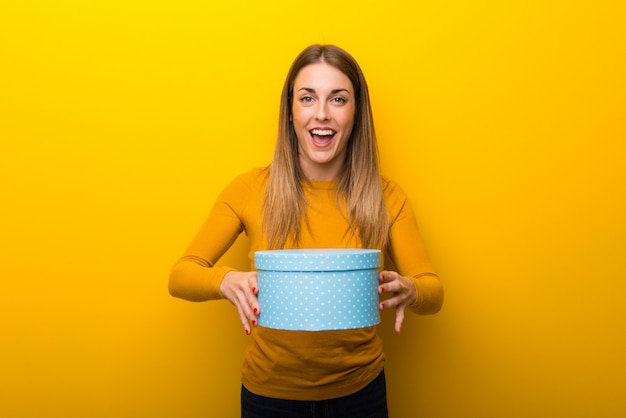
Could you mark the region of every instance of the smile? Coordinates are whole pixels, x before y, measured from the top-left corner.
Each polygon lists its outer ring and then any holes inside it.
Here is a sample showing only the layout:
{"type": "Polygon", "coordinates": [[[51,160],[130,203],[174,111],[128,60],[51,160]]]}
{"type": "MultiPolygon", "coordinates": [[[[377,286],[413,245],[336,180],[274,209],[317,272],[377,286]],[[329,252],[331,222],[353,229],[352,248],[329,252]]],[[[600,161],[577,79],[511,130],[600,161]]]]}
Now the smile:
{"type": "Polygon", "coordinates": [[[334,137],[337,132],[331,129],[316,129],[309,130],[314,146],[321,148],[326,148],[331,144],[334,137]]]}
{"type": "Polygon", "coordinates": [[[331,137],[335,135],[337,133],[333,130],[329,129],[313,129],[310,131],[311,135],[321,137],[331,137]]]}

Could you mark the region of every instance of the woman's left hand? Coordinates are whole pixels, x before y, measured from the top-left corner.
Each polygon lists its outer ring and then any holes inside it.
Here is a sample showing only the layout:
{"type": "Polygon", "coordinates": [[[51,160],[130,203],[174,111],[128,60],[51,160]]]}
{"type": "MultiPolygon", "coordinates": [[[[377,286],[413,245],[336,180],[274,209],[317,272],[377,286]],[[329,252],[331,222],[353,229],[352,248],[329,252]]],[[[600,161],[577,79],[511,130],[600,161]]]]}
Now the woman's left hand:
{"type": "Polygon", "coordinates": [[[402,324],[404,319],[404,309],[415,302],[417,297],[416,292],[416,288],[411,280],[402,276],[396,272],[392,271],[382,271],[379,275],[379,294],[390,293],[390,297],[380,303],[380,309],[396,308],[395,332],[400,333],[402,324]]]}

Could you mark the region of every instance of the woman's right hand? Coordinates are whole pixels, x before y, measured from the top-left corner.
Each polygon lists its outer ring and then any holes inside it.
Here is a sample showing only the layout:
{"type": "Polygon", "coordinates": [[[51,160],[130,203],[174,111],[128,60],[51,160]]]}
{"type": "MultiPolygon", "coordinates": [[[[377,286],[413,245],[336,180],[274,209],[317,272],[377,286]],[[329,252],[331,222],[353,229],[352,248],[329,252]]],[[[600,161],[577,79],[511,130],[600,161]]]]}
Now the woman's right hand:
{"type": "Polygon", "coordinates": [[[233,270],[228,272],[224,277],[220,285],[220,290],[225,298],[231,302],[237,309],[246,334],[249,335],[251,332],[250,324],[256,327],[260,310],[257,297],[258,291],[257,271],[243,272],[233,270]]]}

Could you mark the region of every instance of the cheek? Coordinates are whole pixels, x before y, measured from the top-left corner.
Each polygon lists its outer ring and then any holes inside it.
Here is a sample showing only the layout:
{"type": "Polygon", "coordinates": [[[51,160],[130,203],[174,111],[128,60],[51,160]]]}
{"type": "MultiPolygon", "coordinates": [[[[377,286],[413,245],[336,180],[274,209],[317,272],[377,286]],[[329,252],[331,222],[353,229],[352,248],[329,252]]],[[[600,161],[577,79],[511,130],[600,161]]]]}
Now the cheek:
{"type": "Polygon", "coordinates": [[[301,120],[296,116],[294,116],[293,123],[293,127],[296,132],[298,136],[300,136],[300,132],[304,129],[304,126],[301,120]]]}
{"type": "Polygon", "coordinates": [[[294,107],[291,112],[290,119],[293,123],[295,127],[302,125],[302,112],[298,108],[294,107]]]}
{"type": "Polygon", "coordinates": [[[345,116],[342,121],[344,126],[346,130],[351,132],[354,126],[355,120],[355,115],[354,111],[346,112],[345,116]]]}
{"type": "Polygon", "coordinates": [[[299,143],[303,142],[304,140],[303,136],[305,135],[304,131],[306,131],[306,124],[305,124],[301,114],[297,112],[294,112],[291,117],[292,119],[292,128],[297,138],[299,143]]]}
{"type": "Polygon", "coordinates": [[[295,109],[292,113],[292,122],[296,131],[301,130],[307,130],[312,118],[311,112],[306,109],[295,109]]]}

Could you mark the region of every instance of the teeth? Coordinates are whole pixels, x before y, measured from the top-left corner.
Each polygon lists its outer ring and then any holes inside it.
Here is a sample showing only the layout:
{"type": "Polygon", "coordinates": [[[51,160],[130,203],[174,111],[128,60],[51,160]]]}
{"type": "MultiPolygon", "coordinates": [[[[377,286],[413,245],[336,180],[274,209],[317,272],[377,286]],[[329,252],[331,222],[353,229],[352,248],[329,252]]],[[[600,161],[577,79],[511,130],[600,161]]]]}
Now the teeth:
{"type": "Polygon", "coordinates": [[[332,130],[328,129],[329,130],[314,129],[310,131],[313,135],[322,136],[328,136],[333,135],[336,133],[332,130]]]}

